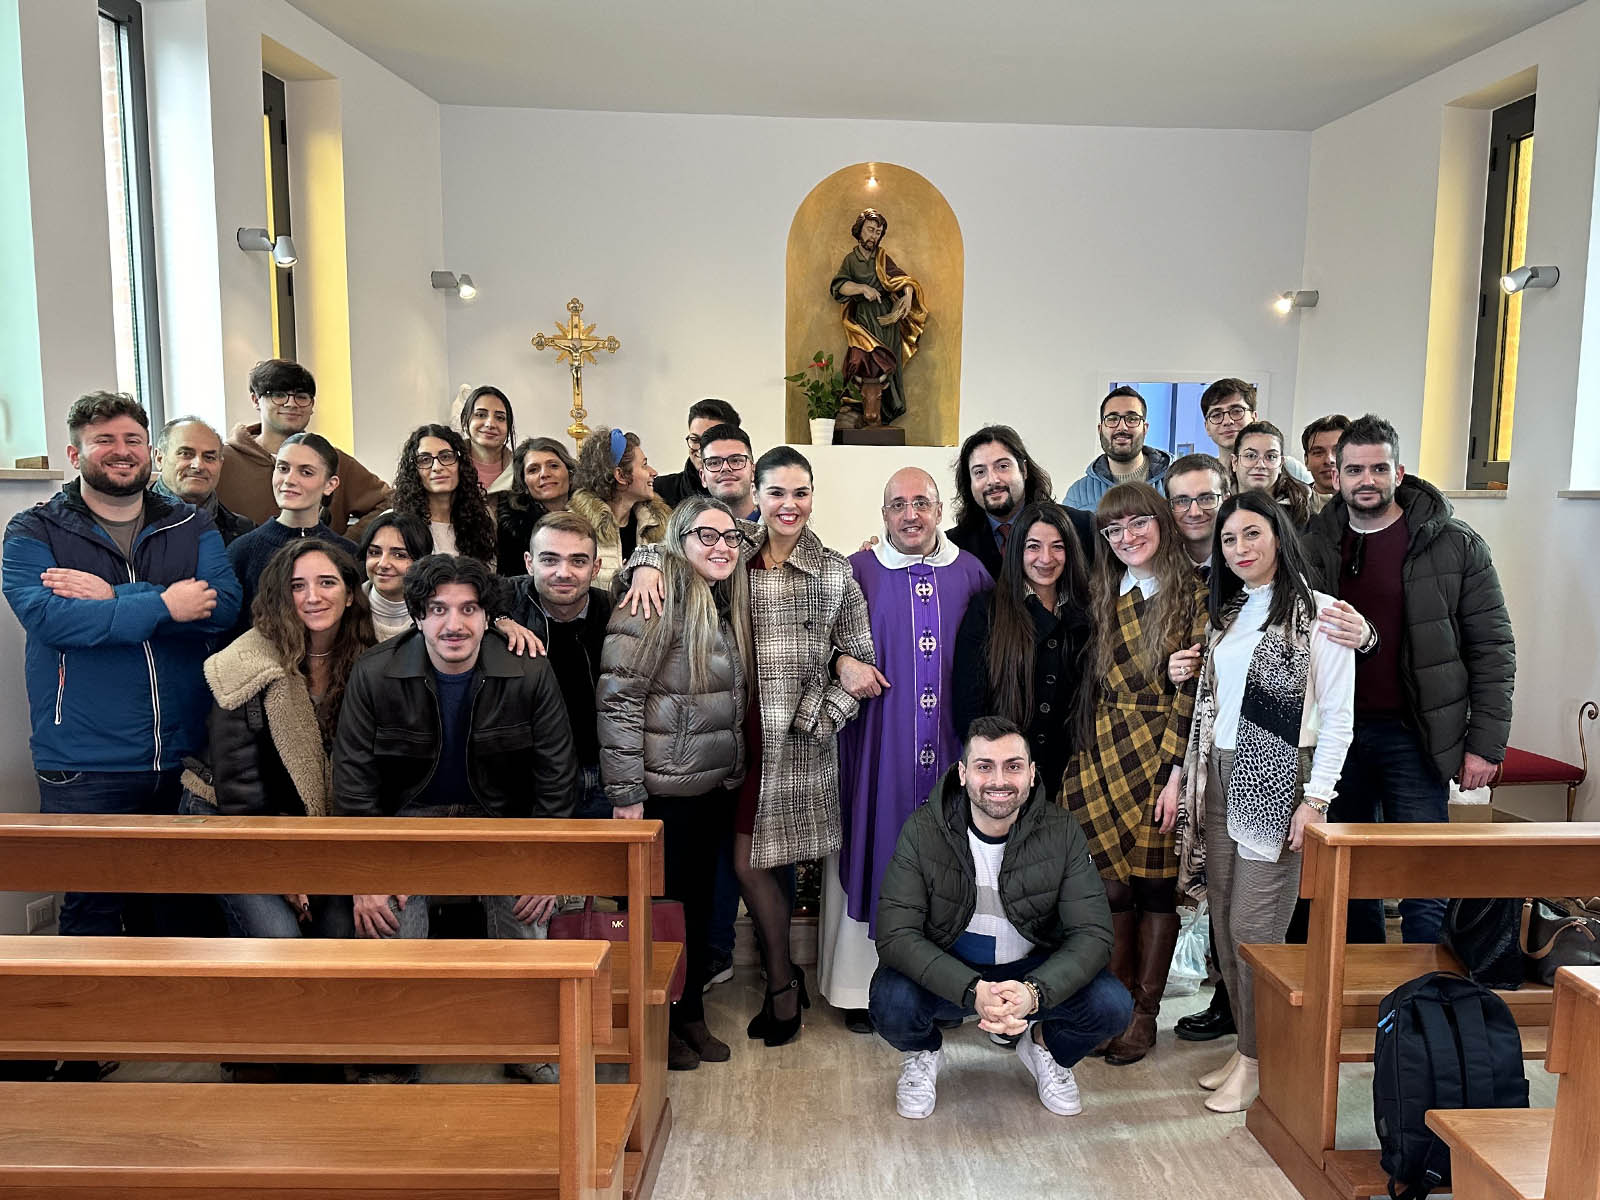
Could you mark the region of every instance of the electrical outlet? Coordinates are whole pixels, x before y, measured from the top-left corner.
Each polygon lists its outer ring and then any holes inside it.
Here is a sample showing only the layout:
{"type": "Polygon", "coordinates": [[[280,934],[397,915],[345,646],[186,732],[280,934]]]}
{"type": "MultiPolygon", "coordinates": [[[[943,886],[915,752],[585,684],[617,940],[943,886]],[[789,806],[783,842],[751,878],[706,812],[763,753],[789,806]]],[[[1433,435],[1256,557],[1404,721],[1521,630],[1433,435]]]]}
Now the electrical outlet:
{"type": "Polygon", "coordinates": [[[43,897],[26,905],[26,932],[30,934],[51,928],[56,922],[56,899],[53,895],[43,897]]]}

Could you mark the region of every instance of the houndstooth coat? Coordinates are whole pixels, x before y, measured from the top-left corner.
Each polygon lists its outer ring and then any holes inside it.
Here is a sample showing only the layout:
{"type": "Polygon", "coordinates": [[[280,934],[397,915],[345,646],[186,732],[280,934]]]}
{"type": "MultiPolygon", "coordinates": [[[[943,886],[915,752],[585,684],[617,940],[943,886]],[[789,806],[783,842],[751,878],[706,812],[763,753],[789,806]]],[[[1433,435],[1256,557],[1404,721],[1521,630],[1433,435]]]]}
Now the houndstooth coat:
{"type": "Polygon", "coordinates": [[[1133,591],[1121,596],[1117,608],[1118,630],[1111,668],[1097,693],[1092,740],[1066,769],[1061,800],[1080,821],[1101,877],[1126,882],[1129,878],[1176,879],[1178,867],[1174,833],[1161,833],[1154,818],[1155,801],[1172,768],[1183,763],[1194,707],[1194,679],[1177,689],[1167,679],[1167,660],[1172,652],[1205,640],[1207,617],[1205,584],[1195,578],[1192,624],[1182,645],[1169,646],[1147,672],[1132,652],[1143,636],[1144,598],[1133,591]]]}
{"type": "MultiPolygon", "coordinates": [[[[859,704],[834,681],[828,667],[835,649],[868,663],[875,663],[867,604],[845,557],[827,548],[807,527],[784,566],[770,570],[751,569],[749,577],[752,628],[754,632],[761,725],[760,782],[751,850],[751,866],[766,868],[822,857],[841,848],[837,731],[857,714],[859,704]]],[[[765,526],[754,529],[752,557],[758,559],[768,535],[765,526]]]]}
{"type": "MultiPolygon", "coordinates": [[[[837,732],[858,713],[858,703],[831,677],[830,665],[835,649],[867,663],[876,664],[866,601],[845,557],[826,547],[810,528],[804,529],[784,566],[772,570],[750,569],[749,586],[761,729],[760,778],[751,855],[752,867],[769,868],[822,857],[839,849],[842,843],[837,732]]],[[[740,520],[738,526],[749,538],[742,553],[747,562],[758,560],[767,542],[767,527],[740,520]]],[[[628,562],[628,569],[659,564],[659,547],[640,545],[628,562]]]]}

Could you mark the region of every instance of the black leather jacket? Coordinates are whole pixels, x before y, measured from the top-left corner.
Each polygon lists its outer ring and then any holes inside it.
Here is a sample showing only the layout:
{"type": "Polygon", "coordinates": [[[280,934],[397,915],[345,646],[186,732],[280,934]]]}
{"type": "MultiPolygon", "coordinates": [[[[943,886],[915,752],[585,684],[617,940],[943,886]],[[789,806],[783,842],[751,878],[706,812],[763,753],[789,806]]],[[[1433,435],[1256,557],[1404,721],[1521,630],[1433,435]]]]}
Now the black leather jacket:
{"type": "MultiPolygon", "coordinates": [[[[554,672],[545,658],[513,656],[500,635],[490,631],[482,642],[473,688],[467,766],[471,798],[496,817],[566,817],[573,811],[577,797],[578,775],[570,726],[554,672]]],[[[392,815],[426,788],[437,766],[443,733],[433,671],[421,630],[411,630],[371,649],[357,661],[347,686],[334,747],[332,814],[343,816],[392,815]]]]}

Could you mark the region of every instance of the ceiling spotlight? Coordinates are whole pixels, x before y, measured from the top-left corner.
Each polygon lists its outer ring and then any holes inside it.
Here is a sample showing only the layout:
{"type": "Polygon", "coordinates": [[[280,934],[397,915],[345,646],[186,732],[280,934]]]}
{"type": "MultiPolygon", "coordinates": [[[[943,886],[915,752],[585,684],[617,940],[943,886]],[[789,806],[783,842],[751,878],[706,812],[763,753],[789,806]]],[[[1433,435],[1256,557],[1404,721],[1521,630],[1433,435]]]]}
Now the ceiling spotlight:
{"type": "Polygon", "coordinates": [[[466,273],[457,274],[446,270],[438,270],[430,272],[431,287],[437,290],[456,291],[460,299],[468,301],[476,297],[478,290],[470,275],[466,273]]]}
{"type": "Polygon", "coordinates": [[[1559,269],[1554,266],[1529,266],[1523,265],[1501,277],[1500,285],[1506,294],[1513,295],[1527,289],[1546,289],[1554,287],[1559,279],[1559,269]]]}
{"type": "Polygon", "coordinates": [[[1287,314],[1298,308],[1311,308],[1317,306],[1319,299],[1319,292],[1315,290],[1296,290],[1282,293],[1273,303],[1276,310],[1281,314],[1287,314]]]}
{"type": "Polygon", "coordinates": [[[236,233],[236,242],[241,250],[252,252],[270,252],[276,266],[286,268],[294,266],[298,260],[295,247],[290,236],[286,234],[272,239],[265,228],[257,227],[239,227],[236,233]]]}

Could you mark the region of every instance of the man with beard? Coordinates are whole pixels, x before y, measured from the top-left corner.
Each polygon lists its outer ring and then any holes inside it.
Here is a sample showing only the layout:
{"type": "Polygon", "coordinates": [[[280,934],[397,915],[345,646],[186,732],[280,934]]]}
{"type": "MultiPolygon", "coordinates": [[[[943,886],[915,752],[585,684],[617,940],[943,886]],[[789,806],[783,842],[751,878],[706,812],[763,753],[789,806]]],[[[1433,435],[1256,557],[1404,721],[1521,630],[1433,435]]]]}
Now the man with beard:
{"type": "MultiPolygon", "coordinates": [[[[230,629],[240,606],[240,590],[211,517],[185,503],[146,491],[151,469],[147,414],[131,396],[96,391],[81,397],[69,408],[67,460],[81,475],[49,500],[12,518],[4,536],[3,590],[26,633],[25,675],[32,721],[31,749],[44,813],[176,813],[183,759],[204,748],[211,693],[201,671],[213,637],[230,629]]],[[[67,893],[59,920],[62,935],[187,933],[191,909],[122,895],[67,893]]]]}
{"type": "Polygon", "coordinates": [[[842,318],[848,342],[843,377],[858,384],[863,397],[863,421],[868,427],[893,422],[907,411],[901,381],[901,367],[917,353],[919,340],[929,315],[919,283],[901,270],[880,243],[887,231],[886,217],[870,207],[859,214],[850,230],[858,245],[846,254],[830,286],[830,295],[843,305],[842,318]]]}
{"type": "Polygon", "coordinates": [[[906,821],[884,876],[876,940],[881,962],[871,981],[871,1017],[881,1037],[906,1055],[897,1089],[897,1110],[903,1118],[926,1118],[934,1109],[942,1039],[939,1024],[975,1015],[990,1034],[1019,1035],[1015,1051],[1035,1083],[1039,1101],[1052,1113],[1068,1117],[1082,1111],[1072,1067],[1101,1041],[1122,1031],[1133,1010],[1130,994],[1107,970],[1112,939],[1109,905],[1077,820],[1049,800],[1036,775],[1026,738],[1017,726],[1000,717],[982,717],[972,723],[963,757],[936,783],[925,804],[906,821]]]}
{"type": "Polygon", "coordinates": [[[1116,484],[1143,481],[1159,491],[1171,457],[1163,451],[1144,446],[1148,428],[1146,401],[1133,387],[1122,385],[1113,389],[1101,402],[1098,434],[1103,453],[1089,464],[1085,474],[1070,486],[1063,503],[1069,507],[1092,511],[1102,496],[1116,484]]]}
{"type": "MultiPolygon", "coordinates": [[[[946,533],[952,543],[978,558],[993,579],[999,576],[1004,548],[1012,530],[1012,522],[1026,504],[1051,499],[1051,476],[1031,458],[1014,428],[1003,425],[989,425],[971,434],[963,443],[956,468],[955,524],[946,533]]],[[[1070,508],[1066,509],[1088,561],[1092,560],[1101,539],[1094,530],[1092,513],[1070,508]]]]}
{"type": "Polygon", "coordinates": [[[823,872],[819,987],[834,1006],[846,1010],[846,1026],[857,1032],[871,1032],[866,1011],[869,984],[878,959],[872,941],[879,888],[902,824],[957,756],[961,747],[953,722],[952,671],[957,634],[970,598],[992,588],[992,579],[979,562],[940,533],[941,505],[936,481],[920,468],[905,468],[892,475],[883,493],[884,540],[849,557],[852,573],[867,601],[878,669],[886,683],[865,690],[858,717],[839,734],[840,787],[844,842],[837,856],[830,856],[823,872]]]}
{"type": "MultiPolygon", "coordinates": [[[[288,436],[307,431],[314,412],[317,385],[310,371],[298,363],[282,359],[271,359],[258,363],[250,372],[248,384],[251,402],[261,418],[256,425],[241,424],[235,427],[223,452],[226,469],[217,489],[220,501],[260,525],[275,520],[280,510],[271,485],[276,453],[288,436]]],[[[347,453],[339,449],[336,473],[341,485],[328,499],[324,522],[339,536],[360,537],[359,531],[351,534],[346,527],[367,515],[379,513],[391,507],[393,489],[347,453]]]]}
{"type": "Polygon", "coordinates": [[[186,502],[207,513],[216,525],[225,546],[255,527],[250,518],[231,512],[217,500],[216,491],[222,472],[223,455],[221,438],[213,428],[198,417],[186,416],[169,421],[162,429],[154,445],[154,469],[158,477],[152,488],[162,497],[186,502]]]}
{"type": "MultiPolygon", "coordinates": [[[[1508,742],[1515,668],[1514,634],[1488,546],[1469,526],[1453,517],[1450,504],[1435,487],[1406,473],[1398,460],[1398,436],[1390,423],[1370,413],[1353,421],[1336,444],[1340,494],[1312,520],[1304,541],[1307,556],[1319,576],[1316,587],[1343,600],[1319,618],[1325,624],[1345,620],[1351,604],[1369,626],[1358,648],[1355,693],[1355,733],[1329,814],[1332,821],[1391,822],[1442,822],[1447,820],[1448,782],[1454,776],[1465,791],[1490,783],[1508,742]]],[[[1400,902],[1403,941],[1436,943],[1447,903],[1440,899],[1407,899],[1400,902]]],[[[1350,902],[1349,941],[1382,943],[1386,940],[1381,901],[1350,902]]]]}

